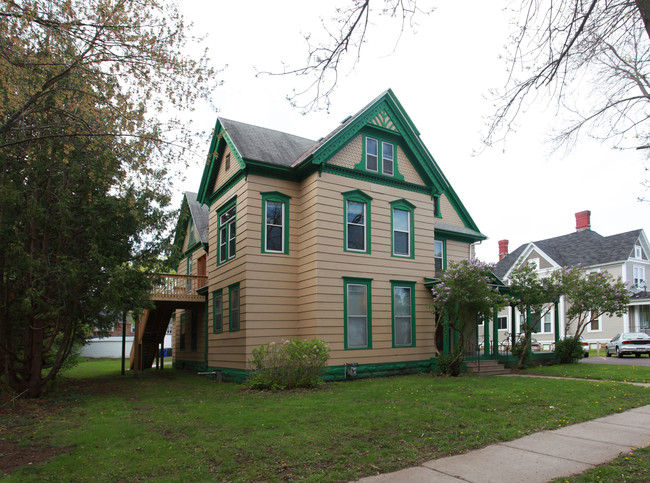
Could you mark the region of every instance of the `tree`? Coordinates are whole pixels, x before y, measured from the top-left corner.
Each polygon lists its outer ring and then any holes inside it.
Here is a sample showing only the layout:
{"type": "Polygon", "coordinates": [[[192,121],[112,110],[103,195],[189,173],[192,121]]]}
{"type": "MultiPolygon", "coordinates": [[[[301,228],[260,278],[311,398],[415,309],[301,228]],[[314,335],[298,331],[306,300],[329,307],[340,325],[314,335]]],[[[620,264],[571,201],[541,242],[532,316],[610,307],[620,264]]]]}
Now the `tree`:
{"type": "Polygon", "coordinates": [[[575,266],[554,272],[553,276],[561,286],[568,307],[566,314],[565,335],[572,333],[575,338],[579,338],[587,327],[604,315],[621,317],[626,313],[630,299],[626,285],[619,278],[615,279],[609,272],[602,271],[583,273],[582,267],[575,266]]]}
{"type": "Polygon", "coordinates": [[[457,341],[453,350],[450,366],[452,375],[458,375],[460,371],[460,366],[464,359],[465,339],[473,333],[479,320],[490,320],[493,314],[506,304],[507,298],[500,294],[493,282],[491,271],[492,265],[481,262],[476,259],[464,259],[457,262],[449,262],[448,267],[440,277],[440,282],[432,288],[433,301],[432,306],[433,311],[446,329],[451,328],[456,335],[457,341]]]}
{"type": "Polygon", "coordinates": [[[557,145],[574,142],[583,130],[596,139],[609,140],[616,146],[648,147],[650,133],[646,127],[650,104],[650,85],[648,79],[650,72],[650,31],[648,27],[650,4],[647,0],[625,0],[614,2],[599,0],[546,0],[527,0],[520,6],[518,30],[511,38],[508,81],[499,94],[500,103],[491,121],[486,138],[488,143],[493,141],[497,133],[511,131],[518,115],[524,109],[529,98],[535,98],[540,91],[548,99],[555,99],[558,109],[569,114],[570,121],[554,134],[557,145]]]}
{"type": "Polygon", "coordinates": [[[520,327],[520,337],[518,341],[513,341],[513,353],[516,345],[519,355],[517,370],[524,366],[533,333],[537,331],[539,326],[545,315],[551,311],[562,292],[562,286],[553,278],[539,278],[535,268],[532,264],[522,264],[513,271],[510,277],[510,293],[513,305],[518,306],[521,318],[520,327]]]}
{"type": "Polygon", "coordinates": [[[0,269],[0,379],[5,389],[38,398],[59,372],[73,345],[84,340],[92,329],[107,329],[113,322],[111,314],[145,306],[150,282],[145,271],[157,268],[168,241],[169,204],[171,196],[169,177],[191,141],[189,134],[166,110],[170,106],[180,110],[191,107],[198,96],[207,96],[212,89],[212,70],[207,68],[205,55],[196,61],[181,52],[188,41],[185,24],[174,2],[151,0],[71,0],[63,2],[44,0],[2,1],[0,15],[0,269]]]}

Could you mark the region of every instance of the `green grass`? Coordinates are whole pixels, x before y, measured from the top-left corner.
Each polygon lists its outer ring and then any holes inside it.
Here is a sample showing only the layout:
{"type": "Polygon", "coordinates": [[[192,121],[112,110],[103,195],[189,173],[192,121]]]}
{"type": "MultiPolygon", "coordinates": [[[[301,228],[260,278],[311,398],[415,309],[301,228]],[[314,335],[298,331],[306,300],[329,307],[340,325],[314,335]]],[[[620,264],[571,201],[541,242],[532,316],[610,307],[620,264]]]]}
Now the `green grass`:
{"type": "Polygon", "coordinates": [[[585,364],[577,363],[575,364],[570,364],[540,367],[528,369],[523,373],[548,376],[606,380],[612,381],[633,382],[650,383],[650,367],[597,364],[585,364]]]}
{"type": "Polygon", "coordinates": [[[650,479],[650,445],[630,452],[605,465],[589,470],[582,474],[572,477],[555,479],[554,483],[593,483],[597,482],[604,483],[632,482],[633,483],[647,483],[650,479]]]}
{"type": "Polygon", "coordinates": [[[560,427],[647,404],[649,388],[614,383],[556,379],[484,377],[441,378],[424,375],[330,383],[317,390],[280,393],[250,392],[237,385],[216,383],[189,373],[174,370],[148,371],[138,379],[119,375],[120,361],[88,361],[69,371],[47,401],[27,402],[12,412],[0,413],[0,441],[58,448],[58,454],[45,462],[21,467],[3,478],[7,481],[197,481],[283,481],[293,479],[309,481],[341,481],[412,466],[427,460],[473,449],[498,441],[510,440],[538,431],[560,427]]]}

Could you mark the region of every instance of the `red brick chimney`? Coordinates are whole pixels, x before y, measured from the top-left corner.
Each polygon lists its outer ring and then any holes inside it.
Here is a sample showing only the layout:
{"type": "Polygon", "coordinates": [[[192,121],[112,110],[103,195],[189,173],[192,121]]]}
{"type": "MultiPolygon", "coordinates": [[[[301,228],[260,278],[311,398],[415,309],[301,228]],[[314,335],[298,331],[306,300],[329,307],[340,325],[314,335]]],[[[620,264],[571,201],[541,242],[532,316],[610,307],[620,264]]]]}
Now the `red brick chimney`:
{"type": "Polygon", "coordinates": [[[501,240],[498,242],[499,248],[499,261],[501,261],[504,257],[508,255],[508,248],[509,240],[501,240]]]}
{"type": "Polygon", "coordinates": [[[591,229],[590,216],[591,212],[588,210],[586,210],[581,212],[575,213],[576,223],[576,231],[582,231],[591,229]]]}

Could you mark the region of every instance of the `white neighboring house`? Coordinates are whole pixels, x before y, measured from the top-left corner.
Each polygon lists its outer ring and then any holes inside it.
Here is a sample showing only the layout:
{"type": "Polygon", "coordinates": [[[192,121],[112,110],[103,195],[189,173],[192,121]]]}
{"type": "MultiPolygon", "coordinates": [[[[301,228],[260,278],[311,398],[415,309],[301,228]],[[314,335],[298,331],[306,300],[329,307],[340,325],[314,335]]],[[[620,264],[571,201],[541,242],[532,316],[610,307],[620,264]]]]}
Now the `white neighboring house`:
{"type": "MultiPolygon", "coordinates": [[[[541,278],[563,267],[581,265],[585,272],[598,271],[606,271],[623,280],[629,288],[631,299],[627,312],[623,317],[613,317],[603,316],[587,326],[582,335],[585,340],[591,343],[610,341],[617,334],[623,332],[645,332],[650,334],[650,294],[647,290],[647,275],[650,275],[650,246],[644,231],[640,229],[609,236],[603,236],[591,230],[590,211],[575,213],[576,221],[576,231],[570,234],[524,244],[508,254],[508,240],[500,240],[499,245],[499,260],[493,273],[508,285],[509,276],[514,269],[524,263],[534,263],[541,278]]],[[[533,335],[544,347],[549,347],[556,339],[555,311],[551,310],[540,322],[538,332],[533,335]]],[[[510,311],[505,311],[499,314],[499,340],[503,340],[507,331],[512,332],[512,316],[510,311]]],[[[565,334],[565,318],[566,306],[562,298],[557,312],[558,316],[559,338],[565,334]]],[[[519,334],[520,314],[514,310],[515,330],[519,334]]],[[[576,327],[570,327],[569,334],[574,333],[576,327]]]]}
{"type": "MultiPolygon", "coordinates": [[[[118,323],[108,337],[94,337],[89,340],[87,344],[83,346],[80,356],[91,358],[122,358],[122,323],[118,323]]],[[[130,315],[126,325],[125,348],[125,354],[128,359],[130,356],[134,336],[134,326],[130,315]]],[[[172,345],[172,323],[170,322],[164,337],[164,349],[171,349],[172,345]]]]}

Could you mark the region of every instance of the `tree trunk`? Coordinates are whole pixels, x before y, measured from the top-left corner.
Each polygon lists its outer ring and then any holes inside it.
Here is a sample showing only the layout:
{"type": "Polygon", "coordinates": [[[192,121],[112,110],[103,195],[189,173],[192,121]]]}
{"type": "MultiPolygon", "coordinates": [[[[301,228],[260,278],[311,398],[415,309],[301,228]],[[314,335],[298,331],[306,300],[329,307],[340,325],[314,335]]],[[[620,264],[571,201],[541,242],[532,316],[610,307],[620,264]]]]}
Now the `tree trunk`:
{"type": "Polygon", "coordinates": [[[650,0],[635,0],[635,4],[644,23],[647,34],[650,39],[650,0]]]}

